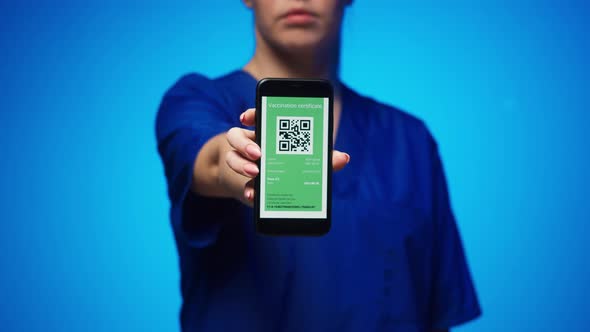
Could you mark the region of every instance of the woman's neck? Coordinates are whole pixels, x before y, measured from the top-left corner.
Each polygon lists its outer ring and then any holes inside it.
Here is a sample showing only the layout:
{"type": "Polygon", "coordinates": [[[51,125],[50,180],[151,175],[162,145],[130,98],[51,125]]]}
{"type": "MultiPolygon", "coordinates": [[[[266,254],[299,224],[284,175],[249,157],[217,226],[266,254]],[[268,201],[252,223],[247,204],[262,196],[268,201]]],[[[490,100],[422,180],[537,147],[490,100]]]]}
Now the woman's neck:
{"type": "Polygon", "coordinates": [[[289,54],[271,46],[263,40],[260,35],[256,31],[256,38],[257,42],[255,54],[243,68],[258,80],[267,77],[302,78],[321,78],[331,81],[334,87],[337,97],[340,93],[340,87],[338,71],[339,67],[339,41],[335,41],[331,47],[324,47],[313,52],[302,52],[298,54],[289,54]]]}

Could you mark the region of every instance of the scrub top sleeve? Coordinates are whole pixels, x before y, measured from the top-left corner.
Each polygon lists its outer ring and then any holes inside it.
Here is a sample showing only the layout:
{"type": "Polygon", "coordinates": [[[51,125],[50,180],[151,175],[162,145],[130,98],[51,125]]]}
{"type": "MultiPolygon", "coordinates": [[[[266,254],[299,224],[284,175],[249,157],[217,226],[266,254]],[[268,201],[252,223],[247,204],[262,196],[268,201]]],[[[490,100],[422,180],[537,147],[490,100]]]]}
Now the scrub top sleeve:
{"type": "Polygon", "coordinates": [[[451,207],[444,171],[436,143],[430,135],[433,189],[432,211],[434,220],[435,238],[434,243],[433,290],[431,314],[432,327],[443,330],[466,322],[479,316],[481,311],[466,259],[461,239],[451,207]]]}
{"type": "Polygon", "coordinates": [[[235,121],[221,101],[220,93],[212,81],[205,77],[197,74],[191,74],[183,77],[165,93],[160,105],[156,119],[156,133],[159,153],[164,165],[168,189],[168,195],[171,202],[171,220],[176,237],[185,242],[190,246],[200,248],[208,246],[215,241],[220,228],[219,224],[212,221],[206,222],[205,219],[211,220],[216,218],[199,218],[199,214],[193,210],[206,211],[198,207],[212,200],[195,194],[190,190],[193,174],[193,166],[198,153],[205,143],[213,137],[228,130],[235,125],[235,121]],[[190,210],[187,206],[190,202],[192,206],[190,210]]]}

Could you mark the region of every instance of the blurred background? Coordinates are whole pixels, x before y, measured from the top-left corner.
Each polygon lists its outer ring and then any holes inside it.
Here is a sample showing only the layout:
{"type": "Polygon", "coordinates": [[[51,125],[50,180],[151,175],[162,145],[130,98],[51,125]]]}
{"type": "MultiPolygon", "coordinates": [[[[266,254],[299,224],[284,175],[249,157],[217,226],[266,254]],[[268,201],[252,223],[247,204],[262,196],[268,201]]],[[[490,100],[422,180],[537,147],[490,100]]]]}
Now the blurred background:
{"type": "MultiPolygon", "coordinates": [[[[162,166],[156,152],[154,118],[162,94],[182,74],[194,71],[214,77],[243,66],[254,51],[252,15],[239,0],[193,1],[182,0],[138,2],[106,1],[1,2],[0,7],[0,156],[0,331],[177,331],[180,301],[178,263],[168,217],[168,204],[162,166]]],[[[460,331],[587,331],[590,308],[589,208],[590,204],[589,111],[590,5],[583,1],[460,1],[443,4],[439,1],[356,0],[348,11],[344,26],[341,73],[344,81],[362,93],[404,109],[426,121],[439,143],[450,185],[452,201],[484,313],[480,319],[456,329],[460,331]]]]}

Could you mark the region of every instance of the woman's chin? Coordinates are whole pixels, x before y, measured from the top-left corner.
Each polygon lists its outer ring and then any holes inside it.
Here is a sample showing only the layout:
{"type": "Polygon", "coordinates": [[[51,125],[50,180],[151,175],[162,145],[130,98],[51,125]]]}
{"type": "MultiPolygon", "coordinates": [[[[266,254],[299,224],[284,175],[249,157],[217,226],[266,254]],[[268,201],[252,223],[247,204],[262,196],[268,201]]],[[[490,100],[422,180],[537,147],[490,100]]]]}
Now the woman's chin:
{"type": "Polygon", "coordinates": [[[295,40],[291,41],[281,41],[281,48],[289,54],[297,56],[313,55],[323,48],[324,44],[316,40],[295,40]]]}

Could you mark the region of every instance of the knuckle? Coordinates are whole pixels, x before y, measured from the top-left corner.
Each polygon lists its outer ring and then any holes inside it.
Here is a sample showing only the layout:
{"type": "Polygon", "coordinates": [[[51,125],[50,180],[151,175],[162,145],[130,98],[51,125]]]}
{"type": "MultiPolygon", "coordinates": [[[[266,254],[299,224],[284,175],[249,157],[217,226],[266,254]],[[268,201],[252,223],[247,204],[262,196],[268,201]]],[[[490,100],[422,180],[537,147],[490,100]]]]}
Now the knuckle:
{"type": "Polygon", "coordinates": [[[234,127],[230,128],[227,132],[226,136],[228,137],[228,140],[235,136],[237,133],[238,128],[237,127],[234,127]]]}
{"type": "Polygon", "coordinates": [[[225,152],[225,159],[227,164],[231,166],[231,163],[233,159],[234,155],[234,151],[232,150],[225,152]]]}

